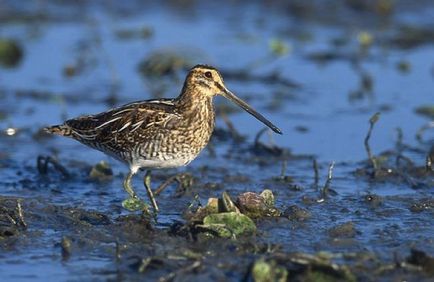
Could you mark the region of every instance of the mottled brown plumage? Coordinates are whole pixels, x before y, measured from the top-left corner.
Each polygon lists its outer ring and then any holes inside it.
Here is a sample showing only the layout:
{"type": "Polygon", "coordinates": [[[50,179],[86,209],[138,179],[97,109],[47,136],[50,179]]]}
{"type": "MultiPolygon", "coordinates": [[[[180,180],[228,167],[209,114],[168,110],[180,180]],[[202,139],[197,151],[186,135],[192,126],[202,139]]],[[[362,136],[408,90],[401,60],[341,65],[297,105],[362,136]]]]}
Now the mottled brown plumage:
{"type": "MultiPolygon", "coordinates": [[[[198,65],[191,69],[186,78],[181,94],[176,99],[160,99],[135,102],[95,115],[88,115],[68,120],[64,124],[45,128],[47,132],[72,138],[88,146],[101,151],[129,165],[130,172],[124,182],[124,187],[131,197],[136,197],[130,183],[132,177],[141,167],[146,169],[177,167],[186,165],[195,158],[208,143],[214,128],[215,115],[212,103],[213,97],[219,94],[231,100],[253,115],[276,132],[281,134],[280,130],[270,122],[225,88],[221,75],[215,68],[202,65],[198,65]]],[[[149,187],[147,187],[150,198],[156,210],[158,209],[149,187]]]]}

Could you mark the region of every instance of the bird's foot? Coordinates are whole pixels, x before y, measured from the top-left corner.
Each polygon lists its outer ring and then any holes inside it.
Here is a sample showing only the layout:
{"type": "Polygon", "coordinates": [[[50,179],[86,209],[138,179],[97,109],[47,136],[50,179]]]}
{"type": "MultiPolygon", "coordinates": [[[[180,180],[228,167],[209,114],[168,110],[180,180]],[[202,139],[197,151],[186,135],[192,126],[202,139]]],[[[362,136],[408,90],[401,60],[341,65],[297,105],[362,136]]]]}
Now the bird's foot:
{"type": "Polygon", "coordinates": [[[145,213],[150,213],[148,205],[141,199],[136,196],[134,196],[126,199],[122,202],[122,206],[126,209],[133,212],[136,211],[142,211],[145,213]]]}

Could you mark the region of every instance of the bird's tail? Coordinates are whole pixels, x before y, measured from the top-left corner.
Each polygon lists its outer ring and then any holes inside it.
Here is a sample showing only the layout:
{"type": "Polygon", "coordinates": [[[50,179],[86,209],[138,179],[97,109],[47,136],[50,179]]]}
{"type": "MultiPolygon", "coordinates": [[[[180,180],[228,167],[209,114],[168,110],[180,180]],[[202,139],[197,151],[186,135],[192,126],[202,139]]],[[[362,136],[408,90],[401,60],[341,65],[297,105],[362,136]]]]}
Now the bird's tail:
{"type": "Polygon", "coordinates": [[[48,127],[45,127],[43,130],[48,133],[58,135],[64,136],[68,137],[72,135],[72,128],[67,125],[64,124],[60,125],[56,125],[48,127]]]}

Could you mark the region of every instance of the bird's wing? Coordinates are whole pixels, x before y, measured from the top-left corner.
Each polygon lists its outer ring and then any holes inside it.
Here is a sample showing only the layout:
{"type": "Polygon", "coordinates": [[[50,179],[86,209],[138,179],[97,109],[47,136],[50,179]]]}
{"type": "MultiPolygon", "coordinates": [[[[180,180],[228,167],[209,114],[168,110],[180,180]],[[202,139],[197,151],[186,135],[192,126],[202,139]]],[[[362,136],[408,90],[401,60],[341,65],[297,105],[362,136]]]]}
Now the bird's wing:
{"type": "Polygon", "coordinates": [[[65,124],[69,126],[77,136],[84,141],[90,141],[103,142],[107,139],[113,139],[115,136],[132,134],[139,129],[142,130],[152,127],[164,126],[179,119],[180,115],[176,112],[173,99],[159,99],[132,103],[95,115],[83,116],[66,121],[65,124]]]}

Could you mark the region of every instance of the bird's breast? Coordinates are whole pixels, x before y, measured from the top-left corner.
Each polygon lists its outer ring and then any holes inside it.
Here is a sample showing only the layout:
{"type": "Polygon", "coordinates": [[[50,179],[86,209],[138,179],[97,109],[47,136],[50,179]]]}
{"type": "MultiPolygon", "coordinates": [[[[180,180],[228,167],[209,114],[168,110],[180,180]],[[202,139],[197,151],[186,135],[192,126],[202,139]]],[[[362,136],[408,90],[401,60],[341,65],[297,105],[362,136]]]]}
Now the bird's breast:
{"type": "Polygon", "coordinates": [[[133,152],[133,156],[129,166],[135,166],[151,168],[172,168],[186,165],[196,158],[208,143],[212,134],[214,127],[214,112],[211,104],[210,107],[204,107],[185,109],[177,120],[171,124],[159,128],[155,128],[153,132],[148,132],[148,138],[145,138],[143,143],[138,144],[133,152]]]}

